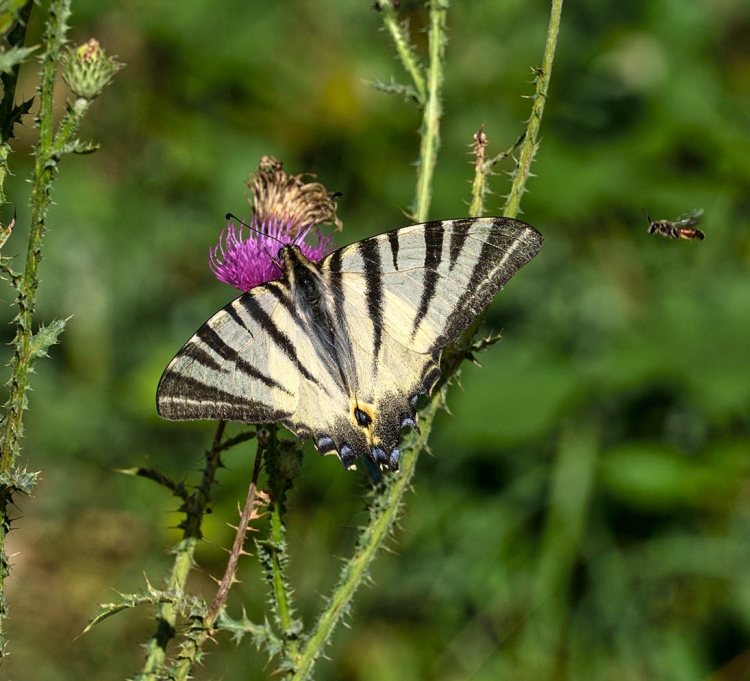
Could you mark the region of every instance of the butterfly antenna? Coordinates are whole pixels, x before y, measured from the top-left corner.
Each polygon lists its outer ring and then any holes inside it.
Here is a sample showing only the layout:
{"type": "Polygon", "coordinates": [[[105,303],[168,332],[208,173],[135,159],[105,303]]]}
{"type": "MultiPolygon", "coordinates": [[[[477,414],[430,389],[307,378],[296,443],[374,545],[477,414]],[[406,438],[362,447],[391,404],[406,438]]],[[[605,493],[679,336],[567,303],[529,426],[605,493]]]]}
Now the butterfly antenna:
{"type": "MultiPolygon", "coordinates": [[[[321,217],[328,209],[331,203],[337,198],[343,198],[344,196],[341,192],[335,191],[331,196],[326,203],[313,220],[308,227],[306,231],[310,229],[316,225],[318,221],[321,217]]],[[[297,240],[303,232],[301,229],[294,241],[295,245],[297,240]]]]}
{"type": "Polygon", "coordinates": [[[227,213],[225,217],[226,221],[227,220],[233,219],[237,221],[243,226],[247,228],[252,231],[256,231],[257,233],[275,240],[279,242],[282,246],[286,245],[285,243],[272,235],[252,225],[247,223],[231,213],[227,213]]]}

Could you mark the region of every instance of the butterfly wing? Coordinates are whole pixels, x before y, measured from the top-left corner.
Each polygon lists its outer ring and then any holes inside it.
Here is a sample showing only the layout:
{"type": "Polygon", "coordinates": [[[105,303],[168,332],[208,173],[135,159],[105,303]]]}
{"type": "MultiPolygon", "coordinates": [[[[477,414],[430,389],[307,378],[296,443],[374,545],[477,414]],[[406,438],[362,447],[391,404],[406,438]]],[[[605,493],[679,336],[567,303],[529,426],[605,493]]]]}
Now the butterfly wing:
{"type": "Polygon", "coordinates": [[[165,369],[157,390],[157,412],[164,418],[172,420],[220,419],[254,423],[281,422],[302,437],[309,435],[308,423],[317,422],[322,427],[333,427],[311,405],[324,407],[322,414],[332,414],[346,408],[334,370],[324,364],[311,336],[305,329],[292,303],[292,294],[287,283],[281,280],[257,287],[235,299],[207,321],[185,345],[165,369]]]}
{"type": "Polygon", "coordinates": [[[535,229],[522,222],[505,218],[480,218],[432,222],[396,230],[361,241],[333,253],[320,264],[333,301],[347,325],[347,334],[351,341],[356,391],[345,423],[340,421],[335,438],[326,438],[327,445],[338,446],[344,441],[356,457],[365,453],[375,462],[393,469],[397,468],[399,435],[402,427],[416,420],[415,407],[417,394],[430,393],[440,376],[439,361],[442,349],[465,329],[511,277],[539,251],[544,240],[535,229]]]}
{"type": "Polygon", "coordinates": [[[259,286],[237,298],[206,322],[169,364],[160,381],[157,396],[158,414],[169,419],[225,419],[250,423],[281,422],[303,439],[311,435],[320,453],[337,453],[347,469],[362,454],[395,471],[398,465],[398,443],[401,427],[416,422],[416,396],[431,391],[440,376],[439,361],[442,348],[457,337],[515,272],[534,256],[542,244],[542,236],[527,224],[503,218],[479,218],[426,223],[388,232],[336,251],[317,265],[300,257],[286,269],[284,279],[259,286]],[[298,268],[313,279],[320,298],[308,297],[311,289],[295,285],[298,268]]]}

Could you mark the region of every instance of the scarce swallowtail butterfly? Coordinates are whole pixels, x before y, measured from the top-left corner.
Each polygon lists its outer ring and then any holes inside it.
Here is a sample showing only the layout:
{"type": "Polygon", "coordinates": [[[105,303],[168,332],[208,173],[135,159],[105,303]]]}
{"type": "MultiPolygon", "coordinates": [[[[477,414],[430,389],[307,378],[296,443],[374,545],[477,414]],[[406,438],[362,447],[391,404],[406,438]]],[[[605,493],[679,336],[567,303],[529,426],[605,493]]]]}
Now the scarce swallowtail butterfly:
{"type": "Polygon", "coordinates": [[[334,251],[319,263],[308,260],[296,245],[285,245],[278,253],[284,270],[281,279],[262,284],[239,296],[209,319],[184,346],[163,372],[157,391],[157,413],[169,420],[219,419],[251,423],[280,422],[303,440],[311,436],[320,454],[337,453],[345,468],[351,468],[359,456],[366,456],[382,468],[398,470],[400,430],[405,426],[417,427],[417,396],[430,393],[440,377],[441,350],[460,335],[512,276],[538,253],[544,239],[533,227],[511,218],[491,217],[435,221],[386,232],[334,251]]]}

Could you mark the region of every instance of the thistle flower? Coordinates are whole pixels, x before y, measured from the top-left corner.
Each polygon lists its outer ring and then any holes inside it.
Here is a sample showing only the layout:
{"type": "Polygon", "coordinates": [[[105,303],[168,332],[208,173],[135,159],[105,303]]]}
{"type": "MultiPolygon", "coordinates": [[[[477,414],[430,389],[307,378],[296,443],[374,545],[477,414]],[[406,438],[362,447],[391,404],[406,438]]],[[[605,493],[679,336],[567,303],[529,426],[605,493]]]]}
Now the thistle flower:
{"type": "Polygon", "coordinates": [[[89,101],[95,99],[112,80],[114,76],[124,65],[107,55],[96,39],[92,38],[86,43],[74,49],[67,50],[62,57],[63,71],[63,78],[70,89],[76,97],[89,101]]]}
{"type": "Polygon", "coordinates": [[[209,264],[217,279],[244,292],[261,284],[282,277],[282,269],[276,256],[282,245],[296,243],[305,257],[311,260],[318,261],[333,250],[332,240],[311,225],[300,229],[299,223],[286,217],[271,217],[260,222],[257,216],[253,216],[246,239],[242,233],[245,224],[236,225],[230,220],[218,243],[210,252],[209,264]],[[315,236],[315,245],[307,241],[310,236],[315,236]]]}
{"type": "Polygon", "coordinates": [[[313,228],[315,224],[331,223],[341,230],[341,222],[336,215],[336,204],[330,200],[326,188],[318,182],[304,183],[301,175],[291,176],[284,171],[282,162],[274,157],[263,156],[256,171],[247,183],[253,194],[254,216],[249,224],[236,225],[230,221],[220,237],[218,244],[210,251],[209,264],[217,279],[244,292],[261,284],[282,277],[282,269],[277,257],[280,246],[295,243],[307,259],[318,261],[334,249],[330,237],[313,228]],[[247,238],[243,237],[242,229],[246,226],[250,229],[247,238]]]}

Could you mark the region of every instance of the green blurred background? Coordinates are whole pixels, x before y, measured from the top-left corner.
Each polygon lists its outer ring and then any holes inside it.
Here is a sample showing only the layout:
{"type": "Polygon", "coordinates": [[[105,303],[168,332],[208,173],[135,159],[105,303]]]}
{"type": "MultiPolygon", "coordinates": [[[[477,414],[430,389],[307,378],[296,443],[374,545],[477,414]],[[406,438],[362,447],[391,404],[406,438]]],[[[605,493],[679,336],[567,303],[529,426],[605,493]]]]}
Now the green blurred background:
{"type": "MultiPolygon", "coordinates": [[[[566,3],[538,156],[521,216],[546,235],[545,249],[494,302],[487,323],[507,337],[481,357],[483,368],[468,366],[432,436],[432,456],[422,456],[394,554],[382,554],[373,571],[374,587],[358,593],[349,628],[338,629],[318,679],[713,679],[750,679],[750,5],[744,0],[570,0],[566,3]],[[705,209],[705,242],[675,242],[647,235],[642,206],[656,218],[673,218],[693,208],[705,209]]],[[[162,369],[192,332],[235,294],[211,275],[206,260],[229,211],[248,216],[244,180],[264,153],[281,157],[290,172],[313,172],[331,190],[342,191],[340,244],[409,223],[403,214],[413,199],[420,116],[411,106],[370,89],[364,80],[405,80],[370,0],[317,1],[206,0],[114,3],[76,0],[71,38],[78,44],[93,36],[127,65],[86,118],[82,137],[103,144],[94,156],[65,158],[54,190],[39,297],[39,321],[74,315],[62,339],[34,375],[23,454],[43,478],[32,499],[21,499],[8,553],[15,554],[8,588],[10,653],[0,673],[14,679],[122,679],[135,673],[154,623],[149,609],[120,614],[76,639],[99,603],[163,578],[176,540],[177,501],[156,485],[112,471],[147,464],[194,482],[213,424],[162,422],[155,414],[154,393],[162,369]]],[[[532,70],[541,60],[550,6],[539,0],[454,0],[451,12],[442,137],[431,218],[465,216],[471,175],[469,143],[482,122],[495,154],[517,139],[530,107],[532,70]]],[[[290,504],[291,576],[306,625],[313,621],[366,515],[363,511],[364,473],[345,473],[336,459],[309,452],[290,504]]],[[[228,454],[191,587],[210,598],[226,557],[238,501],[244,499],[252,465],[251,444],[228,454]]],[[[195,676],[201,679],[264,678],[274,667],[245,640],[238,648],[222,637],[195,676]]],[[[18,206],[19,226],[3,253],[25,253],[30,149],[36,136],[29,120],[16,139],[7,196],[18,206]]],[[[253,559],[246,559],[230,610],[261,619],[267,593],[253,559]]],[[[487,213],[498,213],[509,180],[495,177],[487,213]]],[[[401,12],[418,29],[427,17],[420,3],[403,1],[401,12]]],[[[18,96],[34,93],[37,67],[33,62],[23,68],[18,96]]],[[[35,8],[28,43],[39,43],[41,10],[35,8]]],[[[413,32],[421,51],[427,35],[413,32]]]]}

